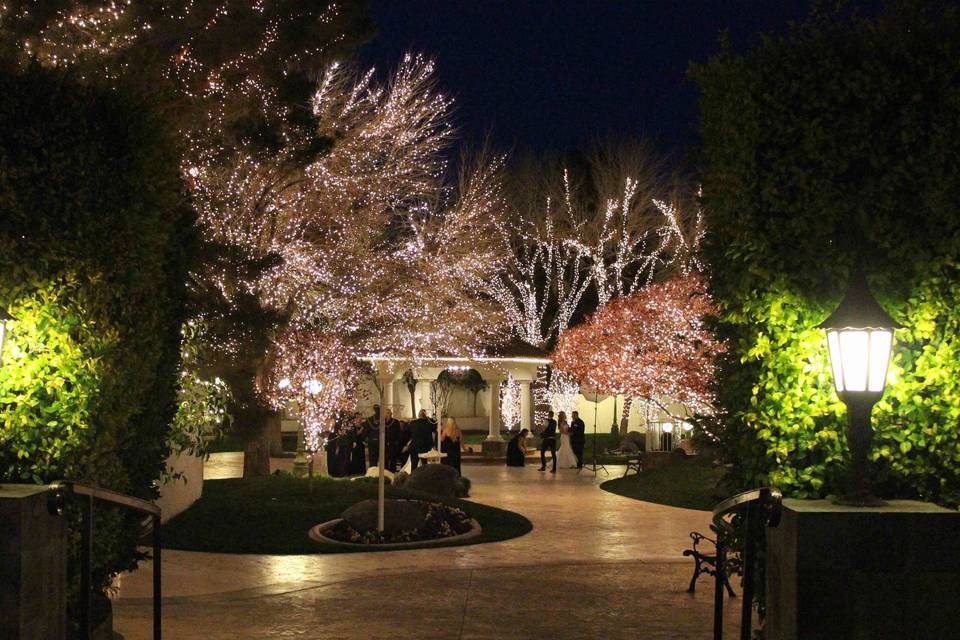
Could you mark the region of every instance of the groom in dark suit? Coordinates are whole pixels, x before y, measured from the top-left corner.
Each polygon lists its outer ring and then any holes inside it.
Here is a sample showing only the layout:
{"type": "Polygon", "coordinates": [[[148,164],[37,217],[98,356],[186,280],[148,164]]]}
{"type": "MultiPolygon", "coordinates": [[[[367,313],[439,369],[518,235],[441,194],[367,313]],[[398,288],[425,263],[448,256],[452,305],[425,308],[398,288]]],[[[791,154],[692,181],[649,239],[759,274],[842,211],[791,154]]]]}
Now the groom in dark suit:
{"type": "Polygon", "coordinates": [[[582,419],[580,419],[577,411],[572,411],[572,420],[570,426],[570,439],[571,447],[577,459],[577,468],[582,470],[583,464],[583,458],[585,443],[585,425],[582,419]]]}
{"type": "Polygon", "coordinates": [[[420,463],[419,455],[430,451],[434,446],[435,423],[428,418],[425,410],[420,410],[418,419],[410,423],[410,440],[407,445],[411,459],[411,468],[416,469],[420,463]]]}
{"type": "Polygon", "coordinates": [[[556,458],[556,446],[557,424],[554,418],[554,414],[551,409],[548,413],[548,417],[546,425],[541,435],[541,445],[540,449],[541,463],[540,471],[546,471],[546,459],[545,452],[549,449],[551,453],[552,463],[551,473],[555,473],[557,461],[556,458]]]}

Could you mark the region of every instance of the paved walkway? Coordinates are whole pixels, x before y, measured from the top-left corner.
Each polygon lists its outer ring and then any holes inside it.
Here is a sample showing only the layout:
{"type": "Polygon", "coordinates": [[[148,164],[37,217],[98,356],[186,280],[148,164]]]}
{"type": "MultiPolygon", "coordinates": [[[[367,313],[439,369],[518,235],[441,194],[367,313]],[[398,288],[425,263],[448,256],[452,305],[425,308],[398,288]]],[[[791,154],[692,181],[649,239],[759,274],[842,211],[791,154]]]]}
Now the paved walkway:
{"type": "MultiPolygon", "coordinates": [[[[381,553],[292,556],[234,555],[168,551],[164,553],[164,631],[167,638],[237,639],[242,638],[647,638],[709,638],[712,621],[711,584],[705,579],[695,597],[685,592],[692,565],[682,555],[691,529],[706,530],[708,513],[637,502],[602,491],[592,474],[563,470],[555,475],[528,468],[468,466],[463,471],[473,482],[472,500],[517,511],[533,521],[533,532],[509,541],[463,547],[381,553]]],[[[115,628],[129,640],[150,637],[150,563],[145,561],[137,572],[121,577],[114,602],[115,628]]],[[[226,454],[210,462],[208,477],[236,475],[237,462],[226,454]]],[[[727,620],[734,620],[738,601],[727,607],[727,620]]],[[[615,478],[623,468],[610,468],[615,478]]]]}

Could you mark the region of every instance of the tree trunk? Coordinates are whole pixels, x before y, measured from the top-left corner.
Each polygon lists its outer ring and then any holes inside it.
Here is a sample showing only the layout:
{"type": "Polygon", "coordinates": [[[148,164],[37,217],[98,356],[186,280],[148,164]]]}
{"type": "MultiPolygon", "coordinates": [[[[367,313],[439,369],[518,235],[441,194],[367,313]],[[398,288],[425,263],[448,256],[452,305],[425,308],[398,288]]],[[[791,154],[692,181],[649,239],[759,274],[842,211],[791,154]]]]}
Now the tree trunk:
{"type": "Polygon", "coordinates": [[[265,476],[270,474],[270,461],[271,431],[269,427],[270,415],[263,413],[259,422],[259,428],[255,432],[249,433],[244,443],[244,454],[243,477],[248,478],[265,476]]]}
{"type": "Polygon", "coordinates": [[[415,397],[415,386],[413,387],[408,386],[408,391],[410,396],[411,402],[411,419],[416,419],[417,415],[415,397]]]}
{"type": "Polygon", "coordinates": [[[269,452],[271,456],[276,457],[280,456],[283,452],[282,447],[282,435],[281,420],[282,414],[279,412],[274,412],[268,416],[266,424],[266,429],[268,433],[269,443],[269,452]]]}

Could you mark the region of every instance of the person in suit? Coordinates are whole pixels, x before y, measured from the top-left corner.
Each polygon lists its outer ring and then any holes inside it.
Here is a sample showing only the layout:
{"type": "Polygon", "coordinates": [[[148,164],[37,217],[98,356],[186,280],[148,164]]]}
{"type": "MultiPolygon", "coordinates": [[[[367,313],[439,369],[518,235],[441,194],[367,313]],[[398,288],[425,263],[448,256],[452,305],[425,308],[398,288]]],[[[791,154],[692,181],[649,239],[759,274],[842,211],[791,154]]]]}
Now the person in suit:
{"type": "Polygon", "coordinates": [[[554,418],[554,413],[551,409],[548,413],[548,417],[545,428],[541,434],[541,445],[540,449],[541,463],[540,471],[546,471],[546,452],[548,449],[551,453],[552,466],[551,473],[555,473],[557,465],[556,448],[557,428],[557,424],[554,418]]]}
{"type": "Polygon", "coordinates": [[[398,468],[402,469],[406,464],[407,460],[410,456],[410,449],[411,435],[410,426],[413,421],[399,421],[397,449],[397,460],[398,468]]]}
{"type": "Polygon", "coordinates": [[[410,433],[411,439],[408,445],[411,457],[411,468],[416,469],[419,464],[419,454],[425,453],[429,451],[433,448],[435,423],[428,418],[425,410],[421,410],[417,419],[410,424],[410,433]]]}
{"type": "Polygon", "coordinates": [[[362,436],[368,447],[368,453],[366,457],[370,467],[377,466],[379,462],[379,440],[380,434],[379,430],[380,406],[375,404],[373,407],[373,412],[371,416],[367,417],[362,426],[362,436]]]}
{"type": "Polygon", "coordinates": [[[576,457],[578,470],[583,468],[583,458],[585,443],[585,425],[583,421],[579,416],[578,411],[572,411],[572,420],[570,424],[570,441],[571,447],[576,457]]]}
{"type": "Polygon", "coordinates": [[[401,429],[399,421],[393,417],[393,413],[391,408],[385,408],[385,468],[393,472],[397,471],[400,452],[400,447],[401,429]]]}

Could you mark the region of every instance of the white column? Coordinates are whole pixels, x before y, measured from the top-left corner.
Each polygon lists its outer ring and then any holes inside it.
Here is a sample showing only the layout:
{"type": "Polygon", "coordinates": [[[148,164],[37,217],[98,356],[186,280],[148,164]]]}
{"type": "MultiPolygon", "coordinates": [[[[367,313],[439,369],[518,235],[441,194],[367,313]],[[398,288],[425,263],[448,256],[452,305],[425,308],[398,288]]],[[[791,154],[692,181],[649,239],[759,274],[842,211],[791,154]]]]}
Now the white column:
{"type": "Polygon", "coordinates": [[[532,424],[533,402],[531,385],[531,381],[520,381],[520,428],[526,428],[532,431],[532,424]]]}
{"type": "Polygon", "coordinates": [[[393,409],[394,399],[394,383],[392,379],[388,381],[384,382],[383,399],[383,403],[385,408],[389,408],[393,409]]]}
{"type": "Polygon", "coordinates": [[[500,385],[502,381],[500,378],[491,378],[487,380],[490,395],[489,410],[489,434],[487,438],[488,441],[502,441],[500,434],[501,419],[500,412],[500,385]]]}
{"type": "Polygon", "coordinates": [[[414,416],[417,417],[420,410],[426,409],[426,403],[423,398],[426,398],[429,402],[429,392],[431,380],[428,379],[418,378],[415,393],[415,399],[419,404],[419,406],[415,407],[414,416]]]}

